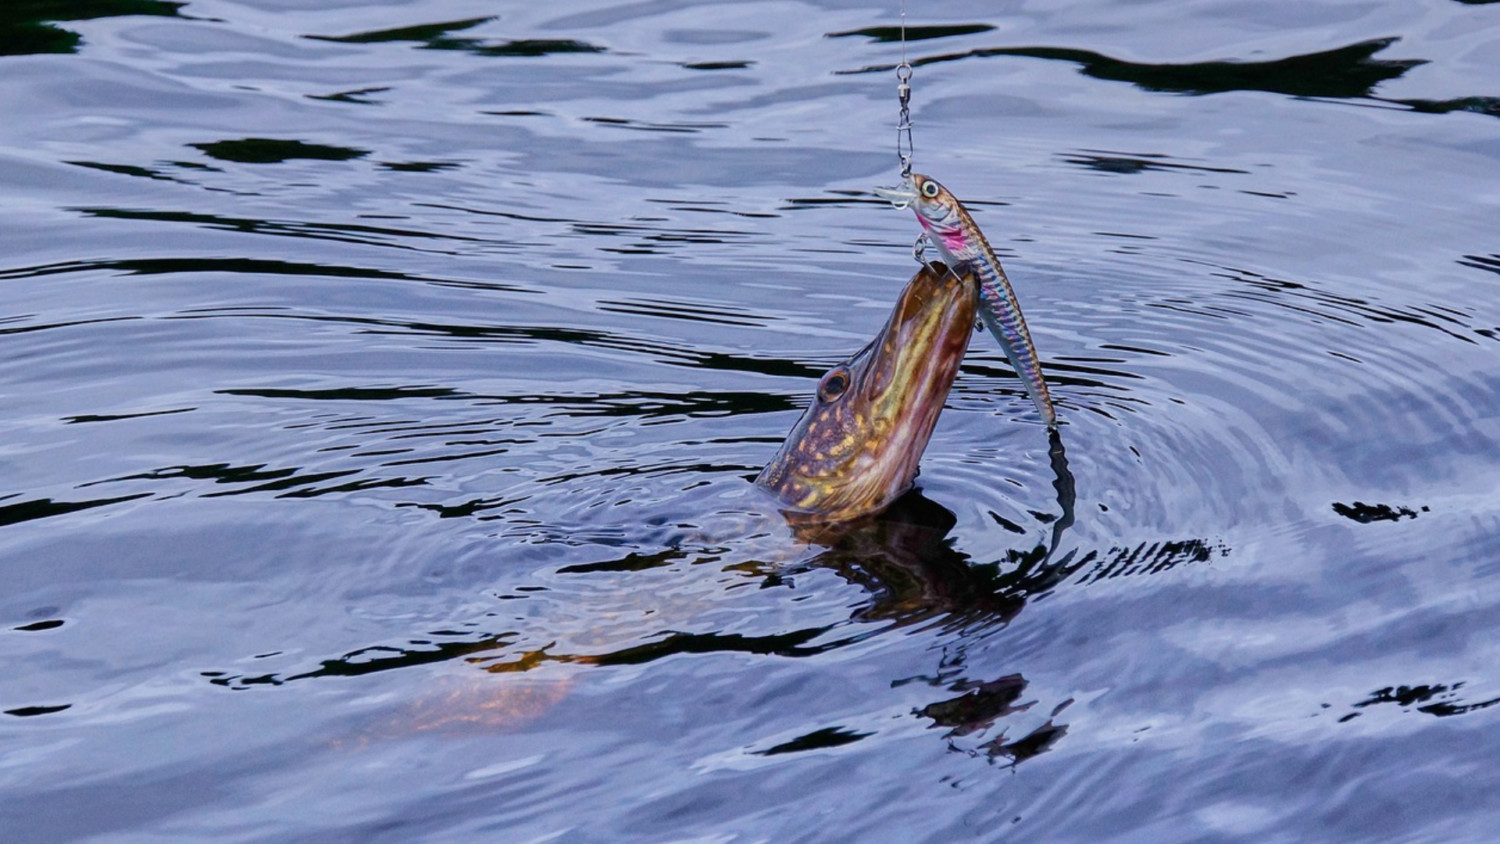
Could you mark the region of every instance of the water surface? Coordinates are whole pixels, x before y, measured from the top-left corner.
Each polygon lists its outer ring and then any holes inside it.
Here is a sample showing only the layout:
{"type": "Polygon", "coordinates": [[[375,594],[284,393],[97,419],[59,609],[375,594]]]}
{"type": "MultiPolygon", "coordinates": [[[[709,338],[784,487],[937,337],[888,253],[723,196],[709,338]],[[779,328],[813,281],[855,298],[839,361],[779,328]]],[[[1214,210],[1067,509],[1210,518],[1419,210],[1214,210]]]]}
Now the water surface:
{"type": "Polygon", "coordinates": [[[923,463],[920,490],[879,523],[825,544],[800,541],[749,487],[827,368],[869,340],[910,273],[915,222],[869,192],[893,181],[899,5],[835,2],[537,4],[98,0],[19,4],[0,14],[0,396],[6,409],[0,455],[0,654],[0,823],[17,841],[781,841],[1488,841],[1496,825],[1500,499],[1500,119],[1500,4],[1474,2],[907,4],[917,165],[967,200],[1015,282],[1057,401],[1065,452],[1053,447],[998,347],[978,334],[923,463]]]}

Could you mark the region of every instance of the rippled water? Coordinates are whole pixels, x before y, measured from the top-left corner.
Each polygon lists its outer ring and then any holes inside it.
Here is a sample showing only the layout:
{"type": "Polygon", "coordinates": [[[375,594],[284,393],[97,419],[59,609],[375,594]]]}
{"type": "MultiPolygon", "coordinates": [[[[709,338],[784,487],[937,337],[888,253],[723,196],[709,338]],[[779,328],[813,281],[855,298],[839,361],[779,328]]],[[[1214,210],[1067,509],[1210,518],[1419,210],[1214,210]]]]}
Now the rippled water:
{"type": "Polygon", "coordinates": [[[1018,287],[1065,426],[1055,450],[995,343],[977,334],[912,496],[880,523],[823,545],[794,537],[747,484],[794,421],[818,374],[870,338],[908,275],[915,222],[869,192],[894,180],[896,2],[562,3],[79,0],[11,3],[0,14],[0,380],[5,436],[0,445],[0,654],[0,824],[6,841],[1328,841],[1493,840],[1500,564],[1500,4],[1481,2],[908,3],[917,165],[967,200],[1018,287]]]}

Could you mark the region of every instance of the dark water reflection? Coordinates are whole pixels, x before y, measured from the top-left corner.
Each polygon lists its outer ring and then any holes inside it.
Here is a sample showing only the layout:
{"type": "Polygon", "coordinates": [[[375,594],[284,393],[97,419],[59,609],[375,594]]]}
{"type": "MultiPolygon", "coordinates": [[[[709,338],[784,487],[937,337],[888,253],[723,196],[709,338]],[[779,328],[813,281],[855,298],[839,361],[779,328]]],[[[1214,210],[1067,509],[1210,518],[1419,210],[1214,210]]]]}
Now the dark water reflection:
{"type": "Polygon", "coordinates": [[[908,4],[918,164],[968,199],[1024,300],[1065,426],[1051,442],[998,349],[976,339],[924,461],[919,489],[882,517],[836,533],[797,532],[749,487],[827,367],[869,339],[907,275],[914,223],[869,192],[891,179],[898,8],[844,3],[307,4],[255,1],[13,3],[0,13],[0,290],[0,387],[6,435],[0,445],[0,649],[0,837],[6,840],[427,841],[1487,841],[1492,838],[1500,458],[1496,80],[1500,8],[1488,3],[1090,3],[1062,8],[908,4]]]}
{"type": "Polygon", "coordinates": [[[361,33],[345,36],[331,36],[309,35],[305,37],[338,43],[361,44],[384,42],[419,42],[424,49],[462,50],[480,56],[502,57],[511,56],[543,56],[554,53],[588,53],[603,52],[604,48],[572,40],[523,39],[488,44],[482,39],[451,37],[450,33],[466,30],[497,19],[490,17],[361,33]]]}
{"type": "Polygon", "coordinates": [[[62,22],[90,20],[109,17],[142,15],[175,16],[187,4],[182,2],[163,2],[159,0],[15,0],[0,11],[0,55],[20,55],[38,53],[76,53],[82,40],[79,33],[58,24],[62,22]]]}
{"type": "MultiPolygon", "coordinates": [[[[1130,82],[1143,90],[1200,95],[1233,91],[1262,91],[1293,96],[1348,98],[1369,96],[1376,85],[1399,77],[1409,69],[1427,63],[1423,60],[1377,60],[1373,57],[1399,40],[1387,37],[1322,52],[1268,61],[1219,61],[1183,64],[1146,64],[1127,62],[1084,50],[1037,47],[979,49],[960,54],[921,57],[912,61],[913,67],[940,62],[987,56],[1019,56],[1075,63],[1083,74],[1101,80],[1130,82]]],[[[871,67],[868,71],[886,71],[892,67],[871,67]]]]}

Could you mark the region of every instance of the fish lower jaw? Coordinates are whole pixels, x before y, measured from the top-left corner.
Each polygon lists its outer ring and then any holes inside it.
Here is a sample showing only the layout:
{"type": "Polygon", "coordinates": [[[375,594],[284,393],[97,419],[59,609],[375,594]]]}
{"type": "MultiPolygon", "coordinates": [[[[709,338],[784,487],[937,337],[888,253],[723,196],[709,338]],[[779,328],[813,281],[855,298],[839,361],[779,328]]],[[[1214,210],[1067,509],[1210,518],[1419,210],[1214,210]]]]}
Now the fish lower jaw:
{"type": "Polygon", "coordinates": [[[913,451],[918,459],[922,450],[910,448],[911,444],[904,442],[892,444],[877,454],[862,454],[844,473],[845,480],[823,476],[801,475],[789,486],[804,491],[801,496],[788,496],[785,500],[800,512],[834,520],[847,519],[880,511],[912,486],[916,475],[916,460],[912,459],[913,451]]]}
{"type": "Polygon", "coordinates": [[[879,483],[871,482],[867,483],[871,497],[883,496],[890,500],[910,486],[916,474],[917,463],[925,446],[925,442],[919,446],[903,439],[890,443],[877,455],[868,455],[861,461],[860,472],[861,477],[880,479],[879,483]]]}

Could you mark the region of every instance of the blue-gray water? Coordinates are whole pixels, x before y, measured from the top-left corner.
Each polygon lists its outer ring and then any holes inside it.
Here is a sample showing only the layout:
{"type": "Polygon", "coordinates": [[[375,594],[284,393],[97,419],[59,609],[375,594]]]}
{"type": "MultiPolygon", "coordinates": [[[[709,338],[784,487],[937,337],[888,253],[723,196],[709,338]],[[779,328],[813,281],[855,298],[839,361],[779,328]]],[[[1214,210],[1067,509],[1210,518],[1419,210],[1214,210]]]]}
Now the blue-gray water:
{"type": "Polygon", "coordinates": [[[800,544],[759,509],[746,480],[772,453],[825,368],[869,339],[910,273],[915,221],[868,192],[893,181],[897,2],[294,2],[283,0],[21,2],[0,10],[0,656],[0,838],[7,842],[939,842],[1490,841],[1500,823],[1500,645],[1500,3],[1413,0],[1036,4],[909,1],[916,164],[966,199],[1011,272],[1064,419],[1065,470],[994,342],[978,334],[925,459],[913,512],[830,547],[800,544]]]}

